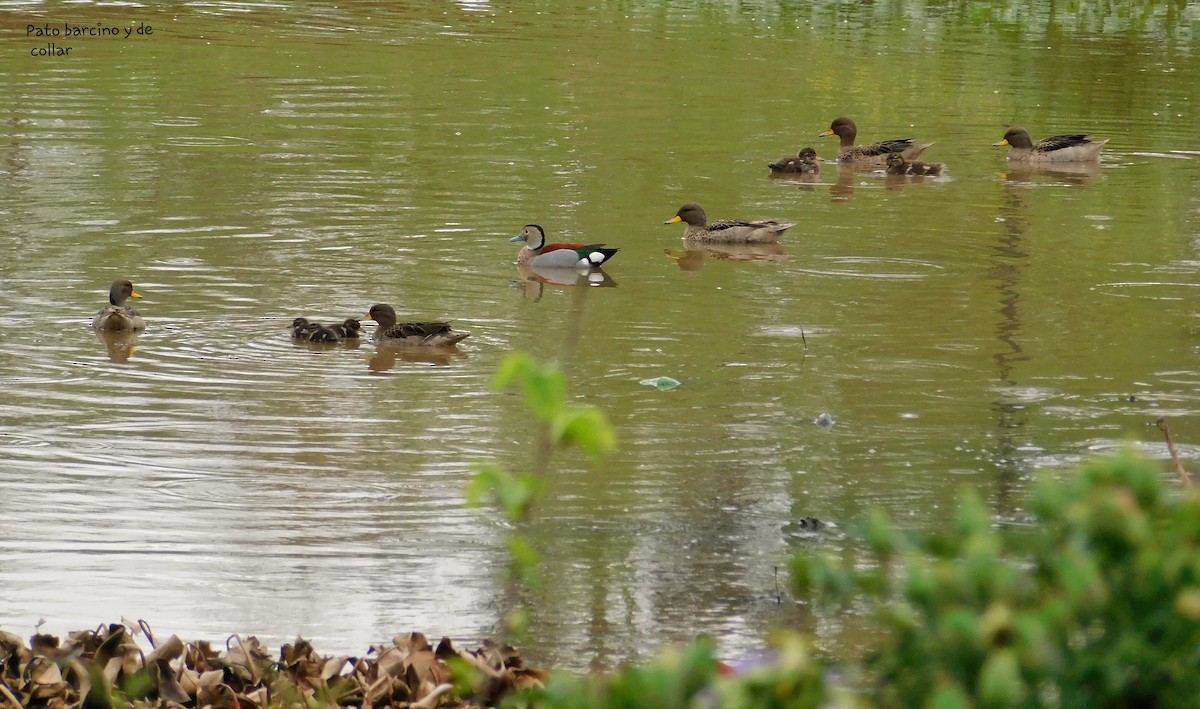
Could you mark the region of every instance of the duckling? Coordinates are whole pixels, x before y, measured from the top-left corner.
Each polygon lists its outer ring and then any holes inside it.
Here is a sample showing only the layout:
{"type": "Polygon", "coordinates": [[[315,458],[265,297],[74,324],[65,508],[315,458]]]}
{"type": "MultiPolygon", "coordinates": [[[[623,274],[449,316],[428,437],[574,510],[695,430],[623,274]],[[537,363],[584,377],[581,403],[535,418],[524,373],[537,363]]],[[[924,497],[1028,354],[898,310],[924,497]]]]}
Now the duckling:
{"type": "Polygon", "coordinates": [[[937,176],[941,174],[945,167],[944,163],[935,163],[929,164],[918,161],[907,161],[901,153],[889,153],[886,160],[887,167],[885,172],[890,175],[937,176]]]}
{"type": "Polygon", "coordinates": [[[708,225],[705,210],[698,203],[684,203],[675,216],[663,224],[683,222],[688,224],[683,237],[686,242],[733,243],[773,243],[778,242],[783,233],[794,224],[782,223],[772,220],[757,221],[721,220],[708,225]]]}
{"type": "Polygon", "coordinates": [[[338,334],[334,327],[316,324],[316,326],[307,332],[305,339],[307,342],[318,343],[336,343],[340,341],[338,334]]]}
{"type": "Polygon", "coordinates": [[[292,337],[296,339],[307,339],[308,334],[313,330],[321,326],[319,323],[312,322],[303,317],[297,317],[292,322],[292,337]]]}
{"type": "Polygon", "coordinates": [[[814,174],[819,173],[820,167],[815,150],[811,147],[805,147],[799,151],[796,156],[784,156],[768,164],[773,173],[791,173],[814,174]]]}
{"type": "Polygon", "coordinates": [[[894,139],[858,146],[854,144],[857,133],[856,123],[848,117],[839,117],[833,120],[829,129],[817,137],[824,137],[836,135],[841,139],[838,154],[838,161],[867,166],[884,166],[886,157],[889,153],[901,152],[907,160],[914,160],[932,144],[915,144],[912,139],[894,139]]]}
{"type": "Polygon", "coordinates": [[[348,318],[341,323],[329,326],[329,329],[334,332],[339,341],[350,339],[359,339],[362,328],[359,320],[352,318],[348,318]]]}
{"type": "Polygon", "coordinates": [[[612,258],[619,249],[613,248],[604,248],[604,244],[553,243],[547,244],[544,228],[536,224],[528,224],[523,229],[522,233],[511,238],[510,242],[526,241],[526,245],[519,252],[517,262],[518,266],[533,266],[541,268],[597,268],[612,258]]]}
{"type": "Polygon", "coordinates": [[[992,147],[1012,146],[1006,158],[1013,162],[1083,162],[1098,161],[1102,150],[1108,139],[1100,141],[1092,141],[1087,134],[1067,134],[1054,136],[1033,142],[1026,129],[1019,127],[1010,127],[1001,141],[992,147]]]}
{"type": "Polygon", "coordinates": [[[138,312],[125,304],[128,298],[141,298],[139,294],[135,292],[132,283],[127,279],[119,279],[114,281],[110,288],[109,295],[109,305],[100,310],[94,317],[92,324],[93,329],[107,331],[142,331],[145,327],[145,322],[138,312]]]}
{"type": "Polygon", "coordinates": [[[378,345],[393,346],[451,347],[467,337],[470,333],[454,332],[448,322],[415,322],[397,323],[397,316],[393,307],[386,304],[374,304],[365,319],[374,321],[379,324],[372,338],[378,345]]]}

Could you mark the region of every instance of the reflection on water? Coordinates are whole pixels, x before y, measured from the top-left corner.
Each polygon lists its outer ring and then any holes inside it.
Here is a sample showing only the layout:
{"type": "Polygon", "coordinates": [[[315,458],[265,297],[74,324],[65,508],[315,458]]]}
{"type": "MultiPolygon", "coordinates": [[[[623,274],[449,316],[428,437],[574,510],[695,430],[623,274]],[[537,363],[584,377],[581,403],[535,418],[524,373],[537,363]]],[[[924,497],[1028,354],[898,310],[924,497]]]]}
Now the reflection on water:
{"type": "Polygon", "coordinates": [[[682,252],[664,248],[664,253],[682,271],[697,271],[704,267],[707,260],[726,261],[781,261],[787,258],[786,251],[779,243],[759,244],[711,244],[689,243],[682,252]]]}
{"type": "Polygon", "coordinates": [[[105,347],[111,360],[115,363],[127,363],[135,351],[140,334],[136,331],[112,331],[96,330],[95,334],[97,338],[105,347]]]}
{"type": "MultiPolygon", "coordinates": [[[[1019,519],[1031,475],[1134,440],[1165,459],[1160,436],[1143,424],[1166,412],[1185,456],[1200,439],[1194,289],[1200,286],[1200,160],[1189,146],[1198,117],[1189,93],[1200,81],[1195,8],[1155,3],[1065,9],[1031,1],[947,7],[897,2],[715,5],[702,13],[663,3],[627,2],[585,13],[468,3],[346,4],[305,8],[222,2],[124,10],[165,31],[142,43],[79,42],[69,64],[23,58],[20,37],[0,47],[0,204],[6,337],[0,350],[0,626],[25,633],[43,616],[54,633],[130,616],[187,638],[254,632],[271,644],[310,635],[324,652],[352,652],[412,628],[467,641],[496,633],[507,609],[528,602],[535,613],[527,657],[571,668],[612,663],[705,632],[731,657],[758,648],[773,624],[814,622],[786,591],[788,556],[841,550],[853,521],[878,504],[907,526],[937,524],[967,484],[1019,519]],[[493,372],[512,349],[560,363],[573,401],[602,408],[616,425],[621,447],[604,465],[538,447],[519,394],[491,391],[493,372]],[[853,114],[867,133],[919,135],[951,177],[900,181],[826,161],[819,176],[763,179],[763,156],[780,154],[841,113],[853,114]],[[545,467],[547,492],[525,530],[544,558],[542,591],[517,591],[504,581],[506,522],[463,504],[463,487],[480,461],[519,471],[545,467]],[[299,312],[333,322],[381,301],[473,332],[460,351],[394,350],[368,342],[312,346],[291,341],[286,325],[299,312]],[[1025,171],[991,147],[999,127],[1015,124],[1084,126],[1112,139],[1101,170],[1025,171]],[[514,272],[504,224],[526,224],[530,214],[565,225],[565,240],[622,245],[610,273],[514,272]],[[774,215],[797,223],[779,245],[680,247],[679,232],[657,223],[697,193],[713,215],[774,215]],[[115,272],[154,292],[145,333],[97,340],[88,323],[115,272]],[[663,375],[684,383],[668,392],[638,384],[663,375]],[[828,430],[812,424],[824,412],[839,422],[828,430]],[[837,524],[810,534],[808,517],[837,524]],[[748,37],[750,45],[697,40],[748,37]]],[[[19,26],[32,16],[55,22],[56,7],[0,4],[0,16],[19,26]]],[[[863,643],[835,623],[817,627],[824,649],[837,652],[863,643]]],[[[113,21],[111,6],[72,5],[78,22],[113,21]]]]}
{"type": "Polygon", "coordinates": [[[535,302],[541,300],[547,287],[601,287],[605,288],[616,287],[616,281],[601,268],[587,269],[561,268],[544,268],[526,264],[517,264],[522,280],[514,284],[521,289],[525,298],[535,302]]]}
{"type": "Polygon", "coordinates": [[[1086,185],[1092,180],[1100,177],[1102,173],[1100,162],[1085,162],[1083,163],[1056,163],[1043,165],[1030,163],[1009,163],[1006,169],[1000,173],[1001,179],[1013,182],[1035,182],[1038,178],[1067,184],[1086,185]]]}
{"type": "Polygon", "coordinates": [[[468,355],[455,347],[392,347],[384,345],[379,347],[366,358],[367,368],[373,373],[386,373],[395,368],[398,362],[405,363],[426,364],[436,366],[446,366],[459,359],[465,359],[468,355]]]}

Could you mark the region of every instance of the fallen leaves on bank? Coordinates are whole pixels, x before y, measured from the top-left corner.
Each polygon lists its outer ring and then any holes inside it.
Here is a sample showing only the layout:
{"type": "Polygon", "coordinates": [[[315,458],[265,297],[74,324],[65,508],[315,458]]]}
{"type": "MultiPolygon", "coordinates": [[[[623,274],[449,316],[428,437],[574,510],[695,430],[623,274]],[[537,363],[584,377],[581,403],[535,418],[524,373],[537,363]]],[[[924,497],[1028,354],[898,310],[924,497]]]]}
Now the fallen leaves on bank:
{"type": "Polygon", "coordinates": [[[16,634],[0,631],[0,709],[35,707],[58,709],[132,707],[241,709],[345,707],[422,709],[493,706],[509,691],[542,684],[547,676],[540,670],[524,667],[514,648],[485,641],[483,647],[473,651],[459,650],[445,637],[433,648],[422,633],[398,634],[389,645],[373,646],[365,657],[319,655],[309,642],[302,639],[282,647],[276,657],[254,637],[231,636],[220,651],[204,641],[185,643],[174,635],[158,644],[144,623],[139,623],[151,648],[148,652],[138,644],[130,627],[119,623],[70,634],[65,642],[52,635],[33,635],[28,646],[16,634]]]}

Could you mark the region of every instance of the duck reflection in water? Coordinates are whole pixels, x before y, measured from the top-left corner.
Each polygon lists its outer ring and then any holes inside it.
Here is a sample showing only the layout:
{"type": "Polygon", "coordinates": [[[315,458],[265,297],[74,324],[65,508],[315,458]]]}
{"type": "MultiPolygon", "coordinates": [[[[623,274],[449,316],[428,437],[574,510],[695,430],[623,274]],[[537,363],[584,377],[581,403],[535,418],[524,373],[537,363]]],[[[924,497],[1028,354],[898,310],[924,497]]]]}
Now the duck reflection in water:
{"type": "Polygon", "coordinates": [[[1008,164],[1008,170],[1000,173],[1001,179],[1012,183],[1034,182],[1036,178],[1044,178],[1051,181],[1057,181],[1068,184],[1079,185],[1084,185],[1102,176],[1102,169],[1099,162],[1062,163],[1045,163],[1016,162],[1008,164]]]}
{"type": "Polygon", "coordinates": [[[95,330],[96,338],[104,344],[112,362],[122,364],[127,363],[134,353],[141,333],[140,331],[128,330],[119,331],[113,330],[95,330]]]}
{"type": "Polygon", "coordinates": [[[582,269],[564,268],[545,268],[529,264],[518,264],[518,270],[521,276],[521,281],[514,281],[514,286],[522,289],[523,296],[528,300],[536,302],[541,299],[547,286],[563,288],[584,287],[616,287],[617,282],[601,268],[582,269]]]}
{"type": "Polygon", "coordinates": [[[377,374],[383,374],[395,368],[398,362],[403,362],[436,366],[448,366],[456,359],[466,359],[468,354],[455,348],[397,348],[384,346],[377,349],[366,358],[366,365],[371,372],[377,374]]]}
{"type": "Polygon", "coordinates": [[[689,243],[686,249],[680,252],[664,248],[664,254],[675,262],[679,269],[685,271],[700,271],[708,260],[729,261],[782,261],[788,257],[784,249],[779,243],[755,244],[702,244],[689,243]]]}

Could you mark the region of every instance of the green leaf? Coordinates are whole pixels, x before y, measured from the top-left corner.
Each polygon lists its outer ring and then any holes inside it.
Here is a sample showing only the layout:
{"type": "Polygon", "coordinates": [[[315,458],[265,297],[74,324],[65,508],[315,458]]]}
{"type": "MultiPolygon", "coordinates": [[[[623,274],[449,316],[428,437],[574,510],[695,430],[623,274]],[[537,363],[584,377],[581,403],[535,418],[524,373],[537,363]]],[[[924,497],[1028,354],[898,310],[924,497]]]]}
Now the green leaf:
{"type": "Polygon", "coordinates": [[[579,447],[596,460],[605,454],[615,449],[617,444],[615,432],[604,413],[593,407],[588,407],[565,412],[556,419],[552,431],[553,438],[560,445],[574,445],[579,447]]]}

